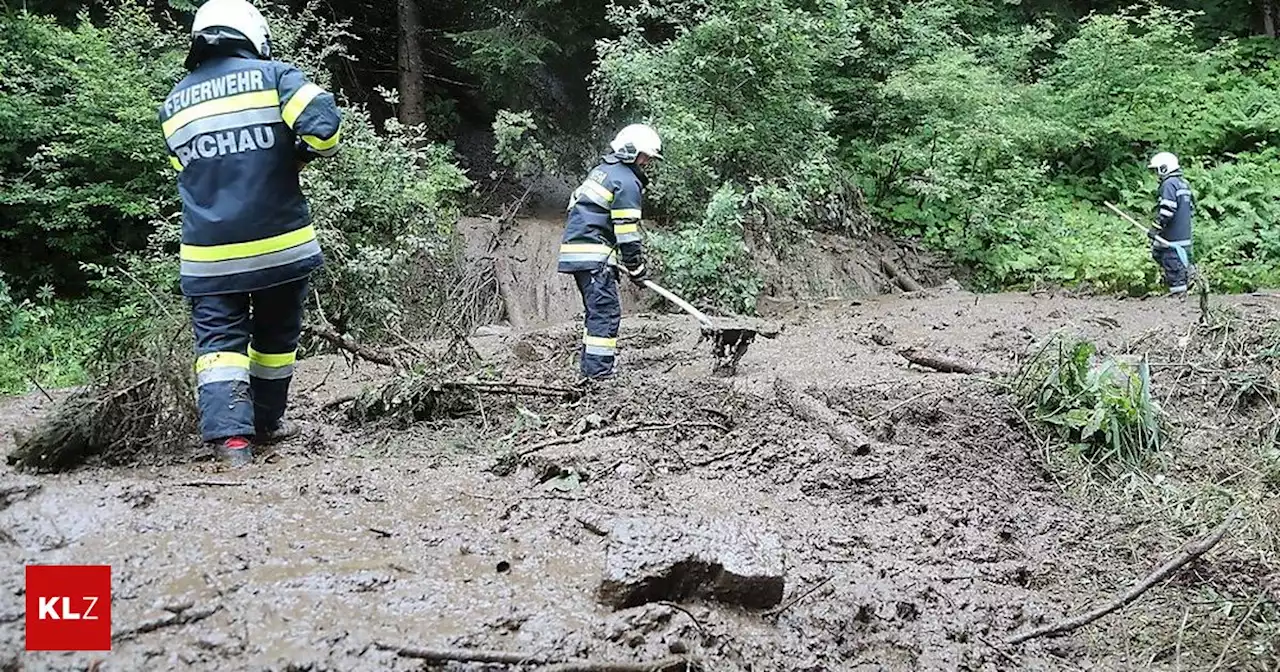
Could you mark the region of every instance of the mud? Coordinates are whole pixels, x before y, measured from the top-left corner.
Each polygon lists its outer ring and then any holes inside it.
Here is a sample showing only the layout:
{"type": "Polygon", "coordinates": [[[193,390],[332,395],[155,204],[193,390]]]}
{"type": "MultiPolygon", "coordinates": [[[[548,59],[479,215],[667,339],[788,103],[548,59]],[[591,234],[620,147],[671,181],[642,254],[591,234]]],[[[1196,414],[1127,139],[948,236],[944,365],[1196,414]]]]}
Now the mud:
{"type": "MultiPolygon", "coordinates": [[[[1062,327],[1120,352],[1137,339],[1175,339],[1197,319],[1193,303],[1017,295],[975,296],[951,287],[900,297],[794,306],[773,316],[787,323],[778,339],[757,339],[731,379],[714,378],[695,323],[674,316],[628,316],[623,323],[621,375],[573,404],[535,398],[491,399],[474,416],[412,425],[350,427],[324,405],[389,375],[379,367],[317,357],[300,363],[294,412],[306,432],[248,470],[230,473],[205,460],[138,469],[90,469],[38,479],[0,470],[0,486],[15,493],[0,500],[0,563],[14,570],[0,573],[0,649],[26,670],[100,669],[321,670],[421,670],[421,664],[374,645],[477,648],[610,661],[658,660],[674,653],[695,656],[710,670],[1205,669],[1219,651],[1188,649],[1155,662],[1130,646],[1137,636],[1171,637],[1179,623],[1138,609],[1103,620],[1086,633],[1005,649],[1002,637],[1095,601],[1131,580],[1135,570],[1124,522],[1071,500],[1046,474],[1040,446],[988,377],[941,374],[909,367],[895,350],[914,346],[994,372],[1008,371],[1034,340],[1062,327]],[[726,552],[756,536],[777,541],[758,576],[782,576],[754,593],[768,598],[737,607],[704,590],[678,590],[606,604],[598,598],[613,553],[628,545],[611,520],[661,520],[673,525],[732,524],[748,531],[710,545],[726,552]],[[133,633],[108,654],[22,654],[23,564],[106,563],[113,567],[113,630],[133,633]],[[781,377],[875,440],[852,452],[778,401],[773,388],[781,377]],[[493,468],[503,457],[556,436],[583,438],[527,454],[506,477],[493,468]]],[[[571,321],[541,329],[487,328],[471,340],[488,367],[522,379],[569,382],[577,325],[571,321]]],[[[0,404],[0,436],[29,423],[48,403],[32,396],[0,404]]],[[[1141,553],[1153,559],[1171,547],[1157,544],[1141,553]]]]}

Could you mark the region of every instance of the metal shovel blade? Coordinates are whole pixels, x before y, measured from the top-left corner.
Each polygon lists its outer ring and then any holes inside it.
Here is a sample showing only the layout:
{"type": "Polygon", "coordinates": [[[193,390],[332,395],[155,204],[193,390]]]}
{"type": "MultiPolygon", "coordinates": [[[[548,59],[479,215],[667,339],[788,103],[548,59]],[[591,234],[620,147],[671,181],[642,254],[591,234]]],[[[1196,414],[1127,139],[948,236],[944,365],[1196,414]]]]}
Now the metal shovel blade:
{"type": "Polygon", "coordinates": [[[699,341],[706,339],[712,342],[715,361],[714,372],[718,374],[729,375],[736,371],[736,365],[744,355],[756,336],[762,334],[769,338],[774,338],[781,329],[757,324],[735,318],[711,318],[668,290],[647,279],[643,284],[673,303],[697,319],[701,328],[701,335],[699,341]]]}

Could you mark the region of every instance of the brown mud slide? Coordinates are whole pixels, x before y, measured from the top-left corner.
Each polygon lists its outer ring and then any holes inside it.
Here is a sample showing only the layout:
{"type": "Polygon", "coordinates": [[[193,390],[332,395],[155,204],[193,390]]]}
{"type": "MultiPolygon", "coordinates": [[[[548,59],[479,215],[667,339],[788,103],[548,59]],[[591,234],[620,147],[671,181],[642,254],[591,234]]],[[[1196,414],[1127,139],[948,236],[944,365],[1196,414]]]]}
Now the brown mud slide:
{"type": "MultiPolygon", "coordinates": [[[[349,412],[363,386],[378,387],[393,375],[389,367],[322,356],[301,362],[293,409],[306,431],[245,471],[227,472],[194,454],[134,468],[87,467],[52,477],[0,471],[0,615],[0,668],[32,670],[1135,670],[1277,670],[1276,604],[1280,599],[1274,524],[1280,476],[1219,507],[1214,494],[1265,483],[1258,461],[1246,470],[1223,456],[1267,408],[1219,403],[1211,377],[1190,359],[1203,333],[1193,303],[1016,295],[977,296],[954,289],[790,309],[778,338],[757,340],[730,378],[714,377],[696,323],[680,316],[629,315],[622,325],[620,377],[568,396],[522,394],[520,389],[456,388],[457,398],[429,413],[355,424],[349,412]],[[1148,472],[1085,483],[1060,466],[1066,451],[1022,415],[1002,382],[1039,340],[1060,329],[1084,335],[1109,354],[1151,353],[1155,392],[1176,431],[1176,446],[1148,472]],[[23,653],[23,571],[32,563],[110,564],[113,572],[115,649],[106,654],[23,653]],[[1006,644],[1009,638],[1106,604],[1220,522],[1228,504],[1249,504],[1240,529],[1121,609],[1062,635],[1006,644]]],[[[482,370],[546,386],[575,387],[573,354],[580,329],[570,314],[553,328],[485,328],[469,339],[482,370]]],[[[31,425],[51,404],[37,395],[0,404],[0,435],[31,425]]],[[[1247,298],[1219,300],[1257,314],[1271,309],[1247,298]]]]}

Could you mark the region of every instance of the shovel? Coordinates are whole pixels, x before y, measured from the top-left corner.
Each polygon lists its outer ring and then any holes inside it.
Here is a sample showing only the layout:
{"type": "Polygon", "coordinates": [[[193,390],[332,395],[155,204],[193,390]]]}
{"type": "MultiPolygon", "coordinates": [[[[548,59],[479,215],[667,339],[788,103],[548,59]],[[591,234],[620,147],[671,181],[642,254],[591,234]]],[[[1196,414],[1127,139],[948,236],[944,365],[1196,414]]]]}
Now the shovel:
{"type": "Polygon", "coordinates": [[[698,320],[701,328],[700,343],[703,338],[711,338],[713,345],[713,354],[716,359],[715,372],[733,374],[737,364],[757,335],[773,338],[779,334],[781,329],[763,324],[752,324],[740,319],[712,318],[706,315],[678,296],[650,280],[643,280],[644,285],[673,303],[698,320]]]}
{"type": "MultiPolygon", "coordinates": [[[[1154,241],[1165,248],[1174,249],[1182,263],[1186,266],[1192,278],[1198,277],[1198,270],[1189,260],[1185,252],[1180,248],[1175,247],[1159,235],[1156,235],[1152,237],[1154,241]]],[[[1121,217],[1131,223],[1136,227],[1146,233],[1147,229],[1135,219],[1111,203],[1104,201],[1105,205],[1121,217]]]]}

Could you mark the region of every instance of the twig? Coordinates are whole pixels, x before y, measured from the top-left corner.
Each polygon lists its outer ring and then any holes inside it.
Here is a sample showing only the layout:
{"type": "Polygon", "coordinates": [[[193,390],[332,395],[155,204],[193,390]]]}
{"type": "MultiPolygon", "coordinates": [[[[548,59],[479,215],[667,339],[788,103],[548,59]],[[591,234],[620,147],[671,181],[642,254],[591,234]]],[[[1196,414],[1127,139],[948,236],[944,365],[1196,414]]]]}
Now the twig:
{"type": "Polygon", "coordinates": [[[1154,585],[1164,580],[1189,563],[1202,555],[1221,541],[1235,520],[1234,511],[1207,537],[1185,546],[1174,556],[1141,581],[1131,587],[1119,596],[1085,613],[1006,639],[1006,644],[1015,645],[1031,639],[1046,636],[1057,636],[1065,634],[1090,623],[1119,609],[1134,601],[1154,585]]]}
{"type": "Polygon", "coordinates": [[[899,355],[913,364],[945,373],[973,374],[984,373],[982,369],[963,363],[919,351],[913,348],[905,348],[898,351],[899,355]]]}
{"type": "Polygon", "coordinates": [[[974,633],[974,636],[980,641],[998,653],[999,655],[1015,665],[1019,669],[1026,669],[1022,661],[1001,647],[993,643],[980,634],[974,633]]]}
{"type": "Polygon", "coordinates": [[[1252,615],[1263,599],[1261,593],[1255,600],[1237,626],[1227,641],[1214,665],[1209,672],[1214,672],[1222,665],[1236,638],[1239,634],[1245,623],[1247,623],[1252,615]]]}
{"type": "Polygon", "coordinates": [[[320,382],[305,392],[305,394],[309,394],[313,393],[325,385],[336,366],[336,362],[331,362],[330,366],[320,382]]]}
{"type": "Polygon", "coordinates": [[[807,590],[781,605],[763,613],[762,616],[767,617],[776,617],[803,599],[807,597],[830,582],[832,579],[829,575],[807,590]]]}
{"type": "Polygon", "coordinates": [[[220,481],[198,480],[182,482],[175,485],[179,487],[238,487],[248,485],[244,482],[236,481],[220,481]]]}
{"type": "Polygon", "coordinates": [[[711,427],[727,432],[727,428],[713,422],[695,422],[657,423],[648,422],[623,425],[592,433],[551,439],[535,444],[516,453],[517,457],[522,458],[552,446],[572,444],[581,442],[589,438],[606,438],[624,434],[645,431],[663,431],[683,427],[711,427]]]}
{"type": "Polygon", "coordinates": [[[705,635],[705,629],[697,618],[686,608],[676,603],[668,601],[661,601],[656,603],[681,612],[685,614],[695,626],[699,632],[701,634],[705,635]]]}
{"type": "Polygon", "coordinates": [[[654,661],[631,663],[614,663],[594,662],[589,660],[573,661],[544,667],[542,672],[680,672],[702,669],[688,658],[674,657],[654,661]]]}
{"type": "Polygon", "coordinates": [[[52,396],[48,393],[30,373],[24,372],[24,376],[30,381],[49,402],[54,403],[55,401],[52,396]]]}
{"type": "Polygon", "coordinates": [[[147,293],[161,311],[172,321],[173,315],[152,291],[150,287],[141,281],[121,265],[116,268],[147,293]]]}
{"type": "Polygon", "coordinates": [[[212,607],[197,609],[189,609],[160,618],[146,621],[135,627],[116,634],[112,637],[113,642],[118,642],[133,638],[138,635],[152,632],[167,627],[175,625],[183,625],[202,620],[212,615],[221,609],[220,604],[212,607]]]}
{"type": "Polygon", "coordinates": [[[484,663],[526,666],[530,665],[543,666],[544,672],[669,672],[694,667],[692,660],[685,658],[671,658],[654,661],[634,663],[613,663],[555,658],[533,654],[501,651],[458,649],[436,649],[390,645],[376,641],[373,645],[379,649],[396,652],[398,656],[436,662],[484,663]]]}
{"type": "Polygon", "coordinates": [[[752,453],[756,451],[758,446],[752,446],[745,448],[728,450],[717,454],[704,460],[690,463],[693,467],[705,467],[724,459],[752,453]]]}
{"type": "Polygon", "coordinates": [[[866,419],[869,422],[873,422],[903,407],[926,397],[937,394],[937,390],[930,390],[923,393],[916,395],[890,407],[874,414],[866,419]]]}

